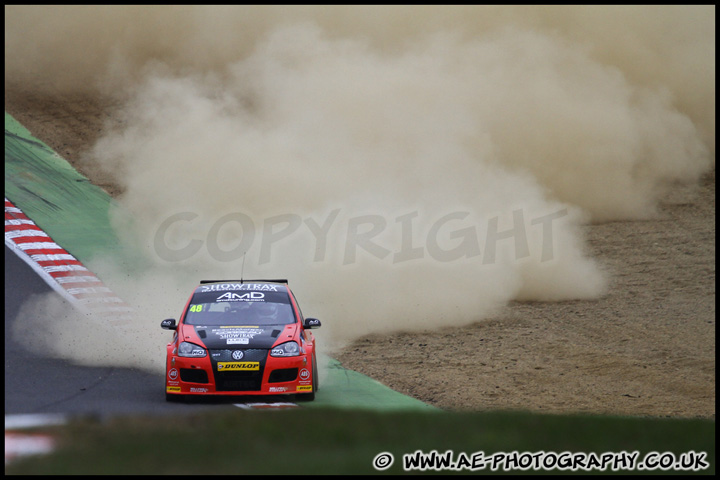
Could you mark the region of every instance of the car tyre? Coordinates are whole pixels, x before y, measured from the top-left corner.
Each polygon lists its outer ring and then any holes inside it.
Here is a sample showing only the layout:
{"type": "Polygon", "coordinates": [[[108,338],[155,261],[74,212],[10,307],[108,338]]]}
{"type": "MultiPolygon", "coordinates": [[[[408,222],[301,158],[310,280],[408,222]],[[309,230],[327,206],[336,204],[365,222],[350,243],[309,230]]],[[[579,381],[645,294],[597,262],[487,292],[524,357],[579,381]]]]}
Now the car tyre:
{"type": "Polygon", "coordinates": [[[166,392],[165,396],[166,402],[176,403],[180,402],[184,402],[185,400],[183,395],[173,394],[167,394],[166,392]]]}

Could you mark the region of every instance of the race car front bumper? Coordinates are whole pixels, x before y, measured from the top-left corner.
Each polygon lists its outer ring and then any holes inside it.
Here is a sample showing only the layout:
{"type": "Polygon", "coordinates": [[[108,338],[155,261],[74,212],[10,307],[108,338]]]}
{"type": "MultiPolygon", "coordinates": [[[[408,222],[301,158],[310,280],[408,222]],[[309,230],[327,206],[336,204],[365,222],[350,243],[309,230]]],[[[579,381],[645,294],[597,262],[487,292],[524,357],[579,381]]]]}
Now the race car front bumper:
{"type": "Polygon", "coordinates": [[[210,351],[208,356],[201,358],[191,358],[168,354],[166,370],[166,393],[184,395],[265,395],[311,393],[313,388],[313,371],[308,354],[291,357],[273,357],[268,354],[268,350],[250,349],[244,351],[242,361],[234,361],[230,356],[232,351],[210,351]]]}

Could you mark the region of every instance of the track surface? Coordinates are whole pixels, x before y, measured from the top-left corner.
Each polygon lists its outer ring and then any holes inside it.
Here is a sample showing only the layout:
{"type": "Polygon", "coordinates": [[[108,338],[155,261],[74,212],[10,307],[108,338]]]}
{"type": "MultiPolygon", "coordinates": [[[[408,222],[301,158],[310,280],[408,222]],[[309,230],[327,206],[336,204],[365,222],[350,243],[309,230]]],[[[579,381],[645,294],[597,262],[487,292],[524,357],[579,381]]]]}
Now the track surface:
{"type": "MultiPolygon", "coordinates": [[[[33,295],[51,292],[51,288],[24,262],[6,246],[5,251],[5,414],[62,414],[103,416],[134,413],[166,413],[196,411],[204,405],[165,403],[162,377],[138,370],[118,367],[90,367],[74,365],[64,360],[39,356],[25,349],[19,336],[12,333],[16,325],[20,328],[23,320],[18,314],[24,301],[33,295]]],[[[34,335],[29,330],[26,335],[34,335]]]]}
{"type": "MultiPolygon", "coordinates": [[[[35,334],[30,330],[22,332],[23,313],[22,306],[36,295],[47,294],[59,295],[6,245],[5,252],[5,297],[5,353],[6,429],[10,424],[53,421],[59,416],[89,416],[103,418],[128,414],[159,414],[195,412],[200,410],[235,407],[248,408],[285,408],[298,407],[293,396],[238,396],[194,398],[188,403],[166,403],[162,375],[131,368],[113,367],[89,367],[72,364],[68,361],[37,354],[26,348],[23,339],[35,334]]],[[[321,382],[323,386],[315,400],[304,405],[308,407],[367,408],[378,410],[436,410],[431,406],[401,394],[361,374],[344,368],[335,360],[321,355],[321,382]]]]}

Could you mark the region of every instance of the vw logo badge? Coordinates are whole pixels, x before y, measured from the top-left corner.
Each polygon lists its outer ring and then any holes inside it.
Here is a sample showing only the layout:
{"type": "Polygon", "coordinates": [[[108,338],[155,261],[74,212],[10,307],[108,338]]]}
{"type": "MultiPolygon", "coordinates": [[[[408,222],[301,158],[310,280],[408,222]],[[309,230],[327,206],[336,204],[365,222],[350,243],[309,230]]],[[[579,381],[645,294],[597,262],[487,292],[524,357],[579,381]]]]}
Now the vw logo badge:
{"type": "Polygon", "coordinates": [[[239,350],[237,350],[232,352],[232,358],[235,360],[240,360],[242,359],[244,355],[243,351],[239,350]]]}

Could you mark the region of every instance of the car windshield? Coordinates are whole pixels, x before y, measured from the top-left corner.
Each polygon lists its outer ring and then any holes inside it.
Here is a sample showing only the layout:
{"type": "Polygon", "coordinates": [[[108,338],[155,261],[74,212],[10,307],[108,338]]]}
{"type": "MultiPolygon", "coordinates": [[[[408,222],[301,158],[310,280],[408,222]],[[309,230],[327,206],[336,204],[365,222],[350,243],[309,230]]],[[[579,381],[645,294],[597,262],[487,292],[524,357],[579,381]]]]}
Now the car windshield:
{"type": "MultiPolygon", "coordinates": [[[[224,290],[220,289],[214,289],[207,291],[196,291],[188,308],[184,322],[190,325],[210,325],[214,326],[229,325],[246,325],[250,326],[271,325],[284,325],[294,323],[295,317],[286,291],[261,291],[245,289],[233,289],[229,288],[224,290]]],[[[244,286],[248,284],[240,284],[244,286]]]]}

